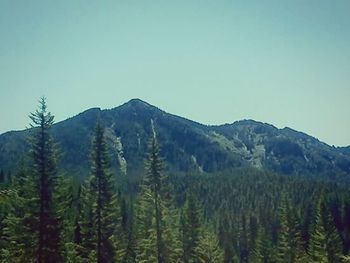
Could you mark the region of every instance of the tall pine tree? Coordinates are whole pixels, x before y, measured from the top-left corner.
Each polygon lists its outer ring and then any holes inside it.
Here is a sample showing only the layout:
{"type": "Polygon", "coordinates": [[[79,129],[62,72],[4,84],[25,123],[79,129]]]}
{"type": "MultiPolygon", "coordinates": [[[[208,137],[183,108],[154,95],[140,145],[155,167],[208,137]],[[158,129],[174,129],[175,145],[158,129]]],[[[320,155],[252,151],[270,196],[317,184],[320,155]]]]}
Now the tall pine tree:
{"type": "Polygon", "coordinates": [[[104,129],[99,119],[96,126],[92,144],[91,163],[91,174],[88,187],[82,189],[82,208],[83,214],[80,225],[82,229],[82,245],[86,255],[90,261],[94,261],[99,263],[114,262],[117,250],[116,245],[115,229],[118,223],[117,200],[113,176],[109,169],[108,149],[104,135],[104,129]]]}
{"type": "Polygon", "coordinates": [[[276,257],[277,263],[291,262],[291,257],[290,234],[289,215],[289,203],[286,196],[282,194],[281,202],[279,208],[279,222],[278,237],[277,250],[276,257]]]}
{"type": "Polygon", "coordinates": [[[177,216],[172,214],[169,205],[169,200],[170,196],[169,189],[165,175],[163,173],[163,164],[161,158],[155,131],[152,124],[153,131],[153,135],[150,142],[148,158],[146,164],[146,173],[141,187],[141,191],[138,202],[137,213],[137,251],[136,262],[152,262],[163,263],[172,262],[176,258],[175,254],[179,252],[178,244],[173,231],[176,228],[173,223],[175,217],[177,216]],[[170,244],[173,246],[170,250],[170,244]]]}
{"type": "Polygon", "coordinates": [[[290,211],[291,213],[289,218],[290,220],[289,225],[290,223],[290,233],[289,237],[290,239],[291,255],[290,253],[292,263],[302,263],[307,262],[307,254],[305,250],[305,244],[302,238],[302,234],[301,230],[300,223],[299,215],[295,209],[291,209],[290,211]]]}
{"type": "Polygon", "coordinates": [[[308,251],[310,258],[310,262],[319,263],[326,263],[328,262],[326,249],[326,235],[324,225],[321,214],[321,200],[319,200],[316,205],[315,211],[314,214],[314,220],[310,237],[308,251]]]}
{"type": "Polygon", "coordinates": [[[201,227],[201,218],[200,211],[197,200],[191,190],[187,195],[186,201],[181,217],[181,237],[183,252],[182,258],[184,263],[192,263],[197,262],[198,257],[197,252],[197,247],[198,249],[201,227]]]}
{"type": "Polygon", "coordinates": [[[323,218],[325,231],[326,235],[326,249],[328,261],[328,263],[334,263],[341,262],[342,252],[342,241],[341,241],[339,233],[336,227],[334,222],[333,217],[329,209],[326,206],[322,209],[324,209],[324,214],[323,218]]]}
{"type": "Polygon", "coordinates": [[[35,179],[38,196],[39,208],[37,212],[38,220],[38,242],[37,259],[39,263],[56,262],[61,262],[59,247],[59,239],[60,235],[59,228],[59,222],[54,210],[53,197],[53,193],[57,179],[56,174],[56,156],[54,144],[50,132],[51,127],[54,121],[54,116],[49,112],[47,112],[46,100],[43,97],[40,101],[40,108],[30,115],[32,121],[33,135],[31,138],[31,149],[33,161],[33,167],[32,171],[35,179]]]}
{"type": "Polygon", "coordinates": [[[216,234],[214,232],[207,230],[209,231],[204,231],[201,235],[199,242],[199,244],[197,249],[198,259],[197,257],[197,262],[204,263],[214,263],[223,262],[224,258],[224,254],[222,249],[221,249],[219,245],[219,241],[216,234]]]}

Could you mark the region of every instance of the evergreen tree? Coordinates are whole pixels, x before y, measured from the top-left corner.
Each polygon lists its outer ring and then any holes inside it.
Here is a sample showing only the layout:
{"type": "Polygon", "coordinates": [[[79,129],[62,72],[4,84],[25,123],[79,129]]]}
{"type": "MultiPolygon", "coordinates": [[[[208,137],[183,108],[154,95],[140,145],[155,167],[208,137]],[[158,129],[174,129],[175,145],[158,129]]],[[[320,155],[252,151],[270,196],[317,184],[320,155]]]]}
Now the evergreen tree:
{"type": "Polygon", "coordinates": [[[253,252],[257,246],[257,241],[259,233],[259,223],[257,218],[255,214],[251,214],[249,217],[249,223],[248,221],[249,230],[248,237],[249,235],[248,246],[249,250],[248,251],[248,258],[249,258],[248,262],[250,262],[253,257],[254,257],[253,252]]]}
{"type": "MultiPolygon", "coordinates": [[[[233,234],[230,230],[232,227],[231,221],[227,213],[221,213],[220,215],[219,222],[219,230],[218,228],[219,236],[219,243],[222,248],[223,248],[224,254],[224,261],[222,262],[229,263],[230,263],[234,262],[233,259],[235,255],[233,244],[234,235],[233,234]]],[[[226,212],[226,208],[225,211],[226,212]]]]}
{"type": "Polygon", "coordinates": [[[291,261],[293,263],[302,263],[307,262],[307,256],[306,252],[304,248],[304,242],[302,238],[301,228],[300,225],[300,221],[299,219],[296,211],[291,210],[290,219],[290,239],[291,255],[290,253],[291,261]]]}
{"type": "Polygon", "coordinates": [[[290,235],[290,229],[289,222],[288,218],[289,206],[287,199],[287,198],[284,194],[281,199],[281,202],[279,208],[279,224],[278,235],[277,252],[276,257],[277,263],[291,262],[291,256],[290,235]]]}
{"type": "Polygon", "coordinates": [[[254,246],[252,249],[250,259],[250,263],[259,263],[264,262],[263,259],[263,244],[264,240],[262,240],[262,230],[260,226],[258,225],[256,238],[255,239],[254,246]]]}
{"type": "Polygon", "coordinates": [[[37,234],[38,216],[33,216],[33,212],[38,210],[38,199],[36,196],[37,192],[35,190],[34,178],[29,174],[24,174],[15,178],[13,184],[9,190],[11,194],[7,197],[13,197],[7,200],[7,205],[9,206],[9,210],[4,222],[3,234],[2,238],[5,242],[5,247],[2,249],[1,254],[2,262],[37,262],[38,235],[37,234]]]}
{"type": "Polygon", "coordinates": [[[332,215],[330,211],[327,207],[324,207],[325,212],[324,213],[324,224],[326,235],[326,249],[328,261],[328,263],[334,263],[341,262],[342,252],[342,242],[339,235],[338,231],[335,226],[332,215]]]}
{"type": "Polygon", "coordinates": [[[57,189],[56,164],[56,153],[53,141],[50,132],[54,117],[47,110],[45,98],[40,99],[40,108],[30,115],[32,121],[31,128],[32,136],[30,137],[31,155],[31,167],[28,169],[21,168],[17,176],[13,178],[11,187],[18,197],[15,203],[12,204],[8,215],[5,221],[4,235],[8,242],[8,246],[3,252],[5,258],[10,258],[14,262],[62,262],[63,260],[60,248],[60,222],[57,214],[54,196],[57,189]]]}
{"type": "Polygon", "coordinates": [[[276,257],[277,259],[275,248],[273,247],[271,233],[265,229],[259,228],[255,247],[253,251],[253,256],[251,262],[254,263],[276,263],[277,261],[276,257]]]}
{"type": "Polygon", "coordinates": [[[115,218],[116,220],[115,225],[113,243],[114,241],[114,247],[117,249],[116,252],[115,262],[133,262],[132,255],[130,258],[130,254],[127,254],[127,249],[132,249],[133,239],[132,227],[129,224],[129,215],[127,207],[125,198],[121,196],[121,192],[118,192],[117,204],[117,208],[115,218]],[[131,239],[131,243],[129,243],[129,238],[131,239]]]}
{"type": "Polygon", "coordinates": [[[88,262],[91,255],[96,249],[96,238],[94,224],[93,201],[96,197],[95,198],[95,193],[91,192],[91,190],[88,182],[81,186],[79,198],[80,209],[79,213],[78,220],[75,227],[75,242],[78,248],[78,253],[80,257],[84,259],[84,262],[88,262]]]}
{"type": "Polygon", "coordinates": [[[75,214],[73,204],[73,191],[72,180],[65,177],[62,174],[58,176],[55,194],[53,195],[54,199],[55,209],[59,224],[60,234],[60,243],[59,243],[61,255],[65,262],[76,260],[73,262],[78,262],[77,253],[77,248],[74,242],[74,230],[75,214]]]}
{"type": "Polygon", "coordinates": [[[197,250],[198,258],[198,262],[205,263],[214,263],[223,262],[223,252],[219,245],[219,242],[217,237],[213,232],[207,231],[203,231],[199,241],[199,244],[197,250]]]}
{"type": "MultiPolygon", "coordinates": [[[[56,182],[56,155],[53,140],[50,134],[51,125],[52,126],[55,118],[47,110],[46,101],[43,97],[40,101],[40,108],[29,116],[34,124],[31,124],[34,133],[31,139],[31,144],[33,163],[33,173],[35,180],[38,193],[39,208],[37,216],[38,216],[38,242],[37,259],[39,263],[56,262],[61,262],[59,246],[60,241],[59,222],[54,210],[53,193],[56,182]]],[[[33,214],[34,218],[37,214],[33,214]]]]}
{"type": "Polygon", "coordinates": [[[163,216],[161,204],[162,200],[162,173],[161,175],[162,168],[162,164],[160,159],[159,150],[155,135],[154,134],[151,144],[151,150],[149,158],[147,179],[149,179],[150,189],[151,187],[151,193],[153,197],[154,207],[156,233],[156,245],[157,259],[158,263],[164,263],[166,260],[166,250],[163,233],[163,216]]]}
{"type": "Polygon", "coordinates": [[[200,211],[197,200],[191,190],[187,195],[186,202],[182,213],[181,220],[181,237],[183,250],[182,254],[183,262],[186,263],[190,263],[197,262],[198,255],[196,253],[199,241],[200,235],[201,226],[200,217],[201,219],[200,211]]]}
{"type": "Polygon", "coordinates": [[[321,201],[318,201],[318,202],[316,206],[314,217],[313,227],[311,233],[309,244],[308,252],[310,257],[310,262],[321,263],[327,263],[328,261],[327,257],[326,244],[326,235],[324,226],[324,222],[322,221],[321,212],[321,201]]]}
{"type": "Polygon", "coordinates": [[[245,263],[247,263],[249,258],[250,246],[249,248],[250,242],[250,230],[247,218],[245,214],[243,212],[242,214],[239,221],[239,246],[240,262],[245,263]]]}
{"type": "Polygon", "coordinates": [[[172,262],[176,258],[179,251],[178,247],[179,245],[175,237],[174,229],[176,229],[174,218],[178,217],[172,211],[169,206],[170,190],[163,172],[163,164],[160,155],[159,148],[154,129],[152,124],[153,131],[153,135],[150,142],[148,158],[146,164],[147,173],[143,180],[141,191],[138,202],[137,213],[137,251],[136,262],[154,262],[163,263],[172,262]],[[170,245],[174,246],[174,243],[176,247],[170,248],[170,245]]]}
{"type": "Polygon", "coordinates": [[[118,223],[117,200],[115,192],[115,186],[112,174],[109,170],[109,165],[108,150],[104,135],[104,129],[98,119],[96,126],[92,146],[91,163],[92,161],[91,174],[88,187],[82,188],[82,210],[80,223],[82,240],[83,258],[100,263],[111,262],[115,262],[116,253],[117,249],[116,244],[115,230],[118,223]]]}
{"type": "Polygon", "coordinates": [[[157,256],[158,252],[156,243],[157,241],[156,234],[155,219],[155,215],[154,211],[152,194],[149,188],[143,187],[138,201],[137,208],[137,237],[136,258],[136,262],[159,262],[157,256]]]}
{"type": "Polygon", "coordinates": [[[122,222],[123,230],[125,234],[125,249],[123,262],[128,263],[132,263],[136,262],[136,238],[134,216],[134,211],[133,207],[127,209],[127,206],[124,198],[125,205],[121,205],[121,214],[123,219],[122,222]],[[124,215],[126,215],[127,219],[126,220],[124,215]]]}

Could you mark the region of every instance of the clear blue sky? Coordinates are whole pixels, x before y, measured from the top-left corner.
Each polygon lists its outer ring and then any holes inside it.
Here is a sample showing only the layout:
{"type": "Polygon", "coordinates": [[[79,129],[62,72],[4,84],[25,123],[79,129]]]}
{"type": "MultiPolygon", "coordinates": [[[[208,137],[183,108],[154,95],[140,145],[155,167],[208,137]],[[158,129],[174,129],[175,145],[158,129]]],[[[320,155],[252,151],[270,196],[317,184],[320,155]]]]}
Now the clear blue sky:
{"type": "Polygon", "coordinates": [[[90,107],[113,108],[133,98],[140,98],[169,112],[207,124],[229,123],[241,119],[253,119],[270,123],[281,128],[286,126],[303,131],[328,143],[339,146],[350,145],[350,0],[266,0],[194,1],[190,0],[90,1],[86,0],[34,1],[0,0],[0,133],[10,130],[26,128],[29,122],[28,113],[36,108],[38,98],[43,95],[47,96],[49,108],[59,121],[72,116],[90,107]]]}

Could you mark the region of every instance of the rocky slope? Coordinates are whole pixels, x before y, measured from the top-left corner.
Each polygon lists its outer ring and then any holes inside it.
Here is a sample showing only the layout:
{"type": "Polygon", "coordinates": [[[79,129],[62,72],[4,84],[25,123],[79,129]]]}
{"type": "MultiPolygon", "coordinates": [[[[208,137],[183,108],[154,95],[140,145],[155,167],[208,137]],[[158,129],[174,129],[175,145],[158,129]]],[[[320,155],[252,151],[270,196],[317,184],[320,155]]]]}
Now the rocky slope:
{"type": "MultiPolygon", "coordinates": [[[[59,146],[60,152],[60,169],[68,174],[85,177],[88,172],[89,162],[89,149],[96,120],[99,116],[106,128],[106,135],[110,146],[111,162],[114,168],[122,174],[137,175],[142,174],[148,141],[151,134],[151,121],[152,119],[157,131],[163,155],[167,165],[166,169],[170,172],[180,172],[211,173],[239,167],[255,167],[259,169],[267,169],[286,174],[322,175],[335,176],[341,175],[350,176],[350,154],[349,147],[339,148],[332,147],[308,135],[288,128],[278,129],[272,125],[250,120],[245,120],[218,126],[208,126],[173,115],[167,113],[137,98],[113,109],[105,110],[93,108],[64,121],[58,123],[53,126],[53,134],[59,146]]],[[[27,136],[30,130],[9,132],[0,135],[0,168],[6,171],[15,170],[28,152],[27,136]]]]}

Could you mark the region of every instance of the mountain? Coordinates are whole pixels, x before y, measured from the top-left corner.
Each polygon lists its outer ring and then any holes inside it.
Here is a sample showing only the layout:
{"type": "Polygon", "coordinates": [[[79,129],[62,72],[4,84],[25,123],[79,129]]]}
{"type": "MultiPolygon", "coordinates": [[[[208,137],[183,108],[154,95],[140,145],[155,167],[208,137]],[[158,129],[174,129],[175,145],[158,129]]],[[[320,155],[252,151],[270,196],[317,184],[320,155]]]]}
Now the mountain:
{"type": "Polygon", "coordinates": [[[348,147],[339,147],[339,150],[347,154],[350,154],[350,146],[346,146],[348,147]]]}
{"type": "MultiPolygon", "coordinates": [[[[166,162],[168,172],[179,173],[212,173],[238,167],[255,167],[259,169],[266,169],[289,175],[295,174],[336,176],[341,175],[350,176],[350,148],[338,148],[332,147],[308,135],[289,128],[279,129],[271,125],[251,120],[245,120],[218,126],[208,126],[167,113],[139,99],[134,99],[116,108],[105,110],[98,108],[92,108],[64,121],[55,124],[52,129],[53,135],[59,146],[60,152],[60,169],[68,174],[84,177],[88,173],[89,167],[89,153],[91,142],[91,136],[98,116],[105,126],[108,143],[110,147],[112,167],[129,176],[138,176],[143,173],[144,162],[146,155],[148,142],[152,132],[151,119],[153,121],[161,147],[162,154],[166,162]]],[[[0,168],[6,171],[15,170],[19,165],[28,151],[27,136],[30,130],[8,132],[0,135],[0,168]]]]}

